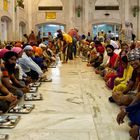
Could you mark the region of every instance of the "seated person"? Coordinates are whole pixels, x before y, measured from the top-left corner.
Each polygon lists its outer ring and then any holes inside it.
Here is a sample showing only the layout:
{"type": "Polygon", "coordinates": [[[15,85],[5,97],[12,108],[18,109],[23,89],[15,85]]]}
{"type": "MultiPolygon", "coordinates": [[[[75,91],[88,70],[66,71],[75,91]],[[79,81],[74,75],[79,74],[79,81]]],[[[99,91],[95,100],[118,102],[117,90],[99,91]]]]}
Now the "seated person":
{"type": "Polygon", "coordinates": [[[51,62],[56,62],[56,58],[55,54],[52,49],[51,45],[48,44],[48,46],[46,50],[47,53],[51,59],[51,62]]]}
{"type": "MultiPolygon", "coordinates": [[[[127,87],[124,91],[118,92],[117,91],[117,95],[115,94],[117,97],[117,101],[119,105],[126,105],[126,106],[130,104],[130,103],[133,99],[135,96],[135,92],[136,94],[137,90],[134,85],[138,86],[137,85],[137,84],[140,80],[140,49],[134,49],[128,54],[128,58],[132,67],[133,67],[133,71],[131,79],[130,78],[128,85],[127,83],[127,87]]],[[[113,100],[116,100],[116,98],[112,96],[113,100]]]]}
{"type": "MultiPolygon", "coordinates": [[[[119,59],[118,63],[119,61],[118,68],[116,70],[116,75],[115,73],[113,74],[108,74],[106,78],[107,80],[106,85],[111,89],[113,89],[114,85],[114,81],[117,76],[120,80],[123,80],[119,78],[123,77],[123,75],[124,69],[128,62],[127,57],[127,51],[128,53],[127,48],[128,47],[127,44],[122,44],[123,46],[122,45],[121,51],[119,55],[119,59]]],[[[131,69],[130,70],[133,70],[131,68],[132,68],[129,64],[130,67],[128,67],[127,68],[128,72],[129,70],[129,68],[131,69]]],[[[126,75],[126,68],[125,70],[125,77],[126,75]]],[[[128,73],[130,73],[129,78],[131,76],[131,72],[128,73]]]]}
{"type": "Polygon", "coordinates": [[[95,47],[97,51],[97,52],[99,55],[96,59],[94,65],[92,65],[96,68],[100,66],[100,65],[103,61],[103,57],[105,49],[103,45],[102,45],[100,41],[96,41],[95,43],[95,47]]]}
{"type": "Polygon", "coordinates": [[[22,57],[23,52],[22,48],[18,47],[14,47],[13,46],[12,51],[18,54],[18,58],[16,64],[14,74],[17,80],[27,85],[32,81],[31,78],[24,73],[20,65],[19,64],[18,59],[22,57]]]}
{"type": "Polygon", "coordinates": [[[96,40],[95,44],[94,46],[94,42],[92,47],[91,45],[92,48],[90,56],[90,59],[88,65],[89,67],[91,65],[96,68],[103,62],[104,47],[98,40],[97,42],[96,40]]]}
{"type": "Polygon", "coordinates": [[[127,58],[127,56],[121,58],[120,56],[118,68],[115,70],[113,71],[112,69],[112,72],[108,73],[104,78],[106,82],[105,82],[107,87],[111,89],[115,88],[114,87],[114,82],[116,78],[116,77],[121,78],[123,75],[124,69],[122,65],[124,65],[121,63],[124,63],[122,62],[126,60],[123,58],[127,58]]]}
{"type": "Polygon", "coordinates": [[[32,46],[28,45],[26,45],[24,49],[22,50],[24,50],[23,54],[21,58],[19,58],[19,63],[22,68],[23,72],[27,74],[33,81],[39,80],[40,78],[43,79],[42,81],[44,81],[45,78],[47,82],[51,82],[51,79],[48,80],[44,74],[43,76],[43,72],[39,66],[33,61],[31,57],[33,56],[33,50],[32,46]]]}
{"type": "Polygon", "coordinates": [[[0,83],[0,111],[3,111],[0,113],[4,113],[10,108],[8,107],[13,106],[17,104],[17,97],[15,96],[11,93],[0,83]]]}
{"type": "Polygon", "coordinates": [[[29,91],[29,88],[27,86],[23,85],[15,78],[14,73],[16,62],[18,55],[17,57],[17,53],[10,51],[5,53],[3,58],[4,62],[1,68],[2,72],[2,82],[5,87],[12,93],[17,96],[18,99],[23,96],[23,93],[25,93],[29,91]]]}
{"type": "Polygon", "coordinates": [[[31,57],[33,56],[33,50],[32,46],[28,45],[27,44],[23,50],[24,51],[22,56],[23,57],[19,58],[19,63],[22,68],[24,73],[26,73],[30,78],[31,76],[31,79],[36,81],[40,77],[44,74],[43,73],[40,67],[33,61],[31,57]]]}
{"type": "MultiPolygon", "coordinates": [[[[1,76],[3,75],[0,75],[0,111],[1,113],[5,113],[9,108],[11,106],[16,105],[17,101],[17,97],[15,96],[11,93],[2,85],[1,80],[1,76]]],[[[1,59],[0,62],[1,64],[1,59]]]]}
{"type": "Polygon", "coordinates": [[[127,58],[125,63],[124,61],[123,63],[123,58],[122,60],[122,64],[124,68],[123,78],[122,76],[122,78],[118,78],[118,76],[115,80],[115,85],[112,92],[112,97],[109,98],[110,101],[114,101],[113,100],[118,104],[119,104],[118,98],[117,94],[118,96],[118,92],[122,92],[126,90],[127,88],[127,84],[129,81],[132,75],[133,69],[133,67],[129,64],[127,58]]]}
{"type": "Polygon", "coordinates": [[[42,48],[38,47],[36,47],[35,51],[35,55],[31,57],[34,62],[41,68],[41,70],[45,72],[47,67],[45,66],[43,58],[43,52],[42,48]]]}
{"type": "Polygon", "coordinates": [[[130,105],[126,107],[121,107],[119,114],[117,116],[117,121],[119,125],[123,123],[124,121],[125,116],[127,115],[130,120],[129,126],[130,124],[131,130],[129,132],[131,137],[135,139],[137,139],[140,135],[140,92],[137,93],[137,94],[130,105]]]}
{"type": "Polygon", "coordinates": [[[107,55],[107,51],[105,49],[103,57],[103,61],[100,65],[100,66],[96,68],[95,72],[96,74],[100,74],[101,72],[105,67],[109,61],[109,56],[107,55]]]}
{"type": "Polygon", "coordinates": [[[47,50],[47,46],[45,44],[41,43],[40,45],[39,43],[39,48],[43,49],[42,50],[42,53],[43,63],[45,67],[46,72],[47,70],[47,68],[51,62],[51,58],[49,56],[46,51],[47,50]]]}
{"type": "Polygon", "coordinates": [[[104,68],[105,69],[101,71],[101,76],[105,77],[106,75],[110,73],[115,72],[115,71],[118,67],[119,55],[117,55],[114,51],[114,47],[111,45],[107,45],[106,48],[107,54],[109,57],[109,62],[107,64],[104,68]]]}
{"type": "Polygon", "coordinates": [[[91,55],[92,50],[96,50],[94,46],[94,42],[91,42],[89,46],[89,49],[87,53],[88,59],[88,63],[89,63],[91,55]]]}
{"type": "Polygon", "coordinates": [[[93,66],[96,60],[96,58],[97,60],[99,56],[99,52],[98,54],[95,48],[93,48],[90,53],[89,59],[88,66],[93,66]]]}

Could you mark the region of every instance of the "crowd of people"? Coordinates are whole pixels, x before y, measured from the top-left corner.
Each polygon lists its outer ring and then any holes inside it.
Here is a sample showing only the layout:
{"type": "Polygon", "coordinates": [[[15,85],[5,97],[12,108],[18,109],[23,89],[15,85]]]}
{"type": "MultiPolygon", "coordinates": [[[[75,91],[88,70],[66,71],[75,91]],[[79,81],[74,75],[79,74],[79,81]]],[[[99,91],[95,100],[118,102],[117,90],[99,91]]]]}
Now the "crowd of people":
{"type": "MultiPolygon", "coordinates": [[[[78,43],[78,55],[81,55],[82,59],[86,58],[87,62],[87,66],[93,67],[95,71],[95,73],[100,75],[103,79],[105,81],[106,87],[112,90],[112,96],[108,99],[110,103],[115,103],[120,107],[120,111],[117,116],[116,118],[117,122],[119,125],[123,123],[124,123],[124,119],[126,115],[130,120],[129,124],[130,128],[131,128],[129,132],[131,137],[135,139],[139,139],[140,131],[140,41],[134,40],[133,36],[133,32],[127,32],[126,37],[123,33],[123,38],[119,37],[118,41],[114,41],[110,35],[108,35],[102,31],[95,38],[91,40],[90,40],[84,35],[82,35],[81,39],[78,43]]],[[[128,27],[128,22],[127,25],[128,27]]],[[[128,30],[131,31],[133,30],[128,30]]]]}
{"type": "MultiPolygon", "coordinates": [[[[70,60],[73,60],[74,57],[80,57],[87,61],[87,66],[94,67],[95,73],[100,75],[103,79],[107,87],[112,90],[112,96],[108,100],[112,103],[116,103],[120,108],[120,112],[117,116],[117,120],[118,124],[122,124],[125,116],[127,115],[130,121],[129,126],[131,127],[130,132],[130,136],[136,139],[139,137],[140,125],[140,42],[133,39],[133,32],[126,30],[123,31],[121,36],[118,41],[114,41],[110,31],[106,34],[105,32],[101,31],[97,36],[93,38],[88,31],[88,35],[78,35],[78,29],[71,29],[68,33],[58,30],[56,36],[52,36],[50,31],[46,40],[41,40],[39,32],[37,38],[32,30],[31,35],[23,34],[26,40],[23,42],[17,42],[9,44],[0,49],[0,55],[1,72],[0,79],[1,77],[0,89],[0,112],[5,113],[9,107],[17,104],[20,99],[25,93],[29,92],[29,83],[37,81],[39,79],[43,80],[45,77],[43,73],[47,72],[48,67],[52,64],[56,64],[56,56],[59,56],[62,63],[66,63],[70,60]]],[[[125,25],[128,26],[128,23],[125,25]]]]}

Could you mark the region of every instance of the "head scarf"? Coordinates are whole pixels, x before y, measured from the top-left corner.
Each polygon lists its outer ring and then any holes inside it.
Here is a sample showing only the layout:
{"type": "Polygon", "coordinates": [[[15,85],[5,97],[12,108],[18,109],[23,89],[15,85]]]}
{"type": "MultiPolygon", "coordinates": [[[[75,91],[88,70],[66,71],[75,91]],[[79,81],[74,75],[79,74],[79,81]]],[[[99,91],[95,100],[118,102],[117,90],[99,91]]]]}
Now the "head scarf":
{"type": "Polygon", "coordinates": [[[32,46],[30,45],[26,45],[24,49],[22,50],[26,51],[29,50],[33,50],[32,46]]]}
{"type": "Polygon", "coordinates": [[[3,48],[5,49],[1,49],[0,52],[0,59],[3,58],[5,53],[9,51],[10,50],[3,48]]]}
{"type": "Polygon", "coordinates": [[[36,47],[35,54],[37,56],[42,56],[43,54],[42,48],[38,47],[36,47]]]}
{"type": "Polygon", "coordinates": [[[140,58],[140,48],[136,48],[132,50],[128,53],[128,60],[130,61],[139,60],[140,58]]]}
{"type": "Polygon", "coordinates": [[[42,43],[38,45],[40,46],[38,47],[42,48],[46,48],[46,45],[42,43]]]}
{"type": "Polygon", "coordinates": [[[18,55],[22,50],[22,49],[18,47],[14,47],[13,46],[12,51],[17,53],[18,55]]]}

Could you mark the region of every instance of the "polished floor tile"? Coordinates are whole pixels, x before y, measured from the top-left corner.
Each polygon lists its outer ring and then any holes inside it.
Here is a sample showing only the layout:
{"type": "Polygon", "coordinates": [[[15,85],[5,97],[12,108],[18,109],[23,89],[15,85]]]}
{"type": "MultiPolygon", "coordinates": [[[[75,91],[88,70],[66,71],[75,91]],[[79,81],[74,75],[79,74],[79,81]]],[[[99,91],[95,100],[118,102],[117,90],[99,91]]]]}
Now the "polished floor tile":
{"type": "Polygon", "coordinates": [[[100,76],[95,74],[93,68],[86,66],[86,62],[82,62],[78,57],[76,60],[70,61],[66,64],[59,63],[56,68],[51,68],[47,74],[52,77],[53,81],[51,83],[47,82],[42,84],[38,91],[39,93],[43,94],[43,100],[39,101],[25,102],[23,103],[30,103],[35,104],[35,109],[29,114],[21,115],[21,119],[17,125],[14,129],[1,129],[0,133],[5,133],[9,134],[9,139],[12,140],[129,140],[129,135],[128,133],[129,129],[126,123],[120,126],[116,122],[116,117],[119,110],[119,107],[114,104],[108,103],[108,98],[111,94],[111,90],[107,89],[104,82],[100,76]]]}

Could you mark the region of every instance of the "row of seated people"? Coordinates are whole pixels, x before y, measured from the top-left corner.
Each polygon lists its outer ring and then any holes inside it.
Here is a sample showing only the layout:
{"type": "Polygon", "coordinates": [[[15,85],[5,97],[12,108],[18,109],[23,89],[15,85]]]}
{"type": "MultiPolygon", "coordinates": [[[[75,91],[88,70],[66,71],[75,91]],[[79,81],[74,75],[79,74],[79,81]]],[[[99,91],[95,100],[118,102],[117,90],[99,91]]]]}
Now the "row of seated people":
{"type": "Polygon", "coordinates": [[[52,62],[55,62],[56,58],[51,49],[49,49],[46,45],[41,43],[38,48],[37,46],[36,48],[28,44],[26,44],[23,46],[13,46],[8,48],[10,48],[9,50],[5,48],[1,49],[0,52],[0,113],[4,113],[8,111],[11,106],[15,106],[20,100],[24,94],[29,92],[30,88],[29,84],[38,81],[38,80],[43,81],[49,82],[53,81],[51,79],[47,79],[47,77],[45,73],[47,69],[48,59],[52,62]],[[41,50],[40,52],[37,49],[41,50]]]}
{"type": "Polygon", "coordinates": [[[118,45],[115,41],[111,40],[109,41],[111,42],[105,42],[103,43],[98,40],[94,42],[89,43],[91,44],[89,45],[86,44],[86,54],[88,61],[88,62],[87,66],[91,66],[95,68],[95,72],[96,74],[100,74],[103,78],[105,82],[107,87],[112,90],[112,96],[108,98],[110,102],[115,103],[120,106],[120,112],[117,116],[117,120],[118,124],[120,124],[124,122],[124,118],[127,114],[130,120],[129,124],[131,128],[129,134],[135,139],[139,138],[140,132],[140,42],[138,41],[130,46],[128,44],[124,43],[120,45],[118,45]]]}

